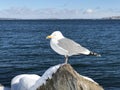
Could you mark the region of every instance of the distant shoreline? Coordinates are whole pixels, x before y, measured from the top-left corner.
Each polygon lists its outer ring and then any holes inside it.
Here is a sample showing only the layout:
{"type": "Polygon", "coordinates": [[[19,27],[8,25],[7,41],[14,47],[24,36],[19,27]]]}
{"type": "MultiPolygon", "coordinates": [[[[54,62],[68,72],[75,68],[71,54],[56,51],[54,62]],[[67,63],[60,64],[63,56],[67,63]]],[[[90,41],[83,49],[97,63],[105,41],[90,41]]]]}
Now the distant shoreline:
{"type": "Polygon", "coordinates": [[[109,17],[105,18],[95,19],[21,19],[17,18],[19,19],[15,18],[0,18],[0,21],[5,20],[120,20],[120,18],[114,18],[109,17]]]}

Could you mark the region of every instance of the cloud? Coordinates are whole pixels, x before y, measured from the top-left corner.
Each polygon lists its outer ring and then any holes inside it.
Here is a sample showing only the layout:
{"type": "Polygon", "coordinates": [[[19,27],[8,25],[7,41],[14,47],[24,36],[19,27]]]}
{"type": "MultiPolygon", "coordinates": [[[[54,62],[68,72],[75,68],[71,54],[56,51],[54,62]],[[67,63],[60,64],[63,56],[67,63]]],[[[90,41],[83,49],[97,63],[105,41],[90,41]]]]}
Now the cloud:
{"type": "Polygon", "coordinates": [[[5,9],[0,11],[0,17],[9,18],[7,17],[12,18],[31,18],[29,17],[33,18],[32,17],[37,15],[39,14],[35,11],[37,10],[33,10],[25,7],[21,8],[15,7],[10,7],[12,8],[5,9]]]}
{"type": "Polygon", "coordinates": [[[117,10],[113,9],[108,9],[110,10],[98,8],[92,9],[67,9],[68,8],[64,9],[66,8],[62,9],[52,8],[47,8],[33,9],[25,7],[11,7],[11,8],[0,10],[0,18],[13,18],[28,19],[73,19],[88,18],[98,18],[106,16],[105,17],[112,15],[110,16],[114,15],[118,15],[119,14],[120,16],[120,13],[118,9],[117,10]]]}
{"type": "Polygon", "coordinates": [[[82,11],[81,10],[71,9],[60,9],[50,8],[36,9],[32,9],[24,7],[22,8],[14,7],[12,7],[7,9],[1,10],[0,11],[0,17],[6,18],[10,17],[8,18],[22,18],[31,19],[29,18],[35,19],[40,18],[38,19],[51,18],[64,18],[62,19],[67,18],[79,18],[80,16],[81,13],[82,15],[82,11]]]}
{"type": "Polygon", "coordinates": [[[84,14],[91,14],[95,11],[92,9],[86,9],[88,10],[84,11],[84,14]]]}

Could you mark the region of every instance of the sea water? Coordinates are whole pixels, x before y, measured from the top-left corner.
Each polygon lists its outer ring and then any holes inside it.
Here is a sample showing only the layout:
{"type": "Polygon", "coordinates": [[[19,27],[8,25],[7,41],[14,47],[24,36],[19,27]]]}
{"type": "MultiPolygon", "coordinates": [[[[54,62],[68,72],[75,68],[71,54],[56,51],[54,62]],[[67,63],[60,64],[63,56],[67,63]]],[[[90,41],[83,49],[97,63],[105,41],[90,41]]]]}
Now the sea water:
{"type": "Polygon", "coordinates": [[[17,75],[22,74],[37,74],[41,76],[48,68],[57,64],[64,63],[64,56],[61,56],[56,53],[51,49],[49,44],[49,40],[46,40],[46,36],[51,34],[54,31],[58,30],[62,32],[64,36],[74,40],[90,50],[101,54],[101,57],[87,56],[82,55],[69,57],[69,62],[77,72],[93,79],[105,88],[105,90],[120,90],[120,20],[0,20],[0,83],[6,86],[10,86],[11,79],[17,75]]]}

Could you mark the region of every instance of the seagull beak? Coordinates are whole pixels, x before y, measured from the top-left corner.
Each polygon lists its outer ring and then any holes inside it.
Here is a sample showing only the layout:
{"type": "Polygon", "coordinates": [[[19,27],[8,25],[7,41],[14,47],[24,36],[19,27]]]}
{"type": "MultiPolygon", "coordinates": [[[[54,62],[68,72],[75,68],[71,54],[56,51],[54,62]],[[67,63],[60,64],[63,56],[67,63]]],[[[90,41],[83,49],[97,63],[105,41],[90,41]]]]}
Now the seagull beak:
{"type": "Polygon", "coordinates": [[[46,39],[49,39],[53,37],[49,35],[49,36],[46,37],[46,39]]]}

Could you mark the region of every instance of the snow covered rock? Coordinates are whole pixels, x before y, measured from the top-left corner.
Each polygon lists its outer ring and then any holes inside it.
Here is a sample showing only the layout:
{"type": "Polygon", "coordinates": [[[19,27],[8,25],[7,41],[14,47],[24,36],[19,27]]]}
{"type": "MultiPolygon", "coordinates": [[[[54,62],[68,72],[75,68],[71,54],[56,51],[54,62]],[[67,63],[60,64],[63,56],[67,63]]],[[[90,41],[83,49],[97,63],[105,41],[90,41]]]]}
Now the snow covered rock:
{"type": "MultiPolygon", "coordinates": [[[[92,79],[88,77],[83,76],[79,74],[68,64],[61,64],[51,67],[47,70],[46,71],[41,77],[37,75],[33,74],[25,74],[19,75],[12,79],[11,86],[11,90],[104,90],[101,86],[92,79]]],[[[4,90],[3,88],[2,90],[4,90]]]]}
{"type": "Polygon", "coordinates": [[[48,78],[49,77],[49,73],[51,73],[52,68],[47,70],[49,71],[47,72],[49,72],[47,77],[46,79],[46,73],[45,75],[45,79],[43,74],[43,80],[41,76],[40,80],[37,81],[35,85],[36,88],[32,89],[33,90],[104,90],[100,85],[90,78],[80,75],[68,64],[66,64],[64,65],[58,67],[57,66],[58,70],[57,69],[55,70],[56,72],[52,74],[50,74],[50,78],[48,78]],[[42,85],[41,83],[42,81],[42,85]]]}

